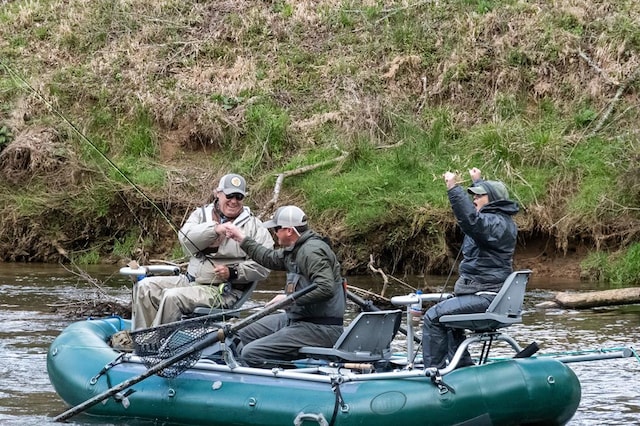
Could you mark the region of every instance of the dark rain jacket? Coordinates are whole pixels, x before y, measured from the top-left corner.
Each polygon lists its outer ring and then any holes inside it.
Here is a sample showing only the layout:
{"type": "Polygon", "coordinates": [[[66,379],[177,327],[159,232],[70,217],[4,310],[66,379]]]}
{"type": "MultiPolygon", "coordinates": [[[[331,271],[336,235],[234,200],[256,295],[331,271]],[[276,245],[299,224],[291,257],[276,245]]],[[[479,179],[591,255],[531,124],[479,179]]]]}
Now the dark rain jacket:
{"type": "Polygon", "coordinates": [[[460,227],[464,234],[463,244],[461,248],[463,259],[459,267],[460,278],[456,283],[454,292],[458,295],[475,293],[479,291],[487,291],[498,292],[501,288],[504,281],[513,270],[512,263],[517,237],[517,227],[512,217],[520,210],[516,202],[504,199],[490,202],[477,212],[466,191],[461,186],[457,185],[448,191],[448,196],[455,216],[460,227]]]}
{"type": "Polygon", "coordinates": [[[346,297],[342,279],[340,263],[332,249],[318,234],[311,230],[307,230],[302,234],[293,246],[274,250],[266,248],[250,238],[245,238],[240,247],[253,259],[269,269],[287,271],[287,287],[294,287],[286,289],[287,293],[301,289],[315,283],[319,286],[314,290],[296,300],[287,311],[288,317],[292,320],[310,320],[317,323],[322,323],[322,318],[342,319],[346,308],[346,297]]]}

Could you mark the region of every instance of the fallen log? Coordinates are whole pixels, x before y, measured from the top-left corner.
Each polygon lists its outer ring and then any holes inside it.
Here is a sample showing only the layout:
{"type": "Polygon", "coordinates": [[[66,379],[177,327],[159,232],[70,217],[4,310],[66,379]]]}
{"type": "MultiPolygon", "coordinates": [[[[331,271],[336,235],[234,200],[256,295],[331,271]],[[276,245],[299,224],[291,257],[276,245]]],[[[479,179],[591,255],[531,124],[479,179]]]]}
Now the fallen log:
{"type": "Polygon", "coordinates": [[[583,309],[597,307],[640,303],[640,287],[632,287],[630,288],[616,289],[600,291],[586,292],[579,293],[571,292],[560,292],[555,294],[554,302],[561,307],[577,309],[583,309]]]}

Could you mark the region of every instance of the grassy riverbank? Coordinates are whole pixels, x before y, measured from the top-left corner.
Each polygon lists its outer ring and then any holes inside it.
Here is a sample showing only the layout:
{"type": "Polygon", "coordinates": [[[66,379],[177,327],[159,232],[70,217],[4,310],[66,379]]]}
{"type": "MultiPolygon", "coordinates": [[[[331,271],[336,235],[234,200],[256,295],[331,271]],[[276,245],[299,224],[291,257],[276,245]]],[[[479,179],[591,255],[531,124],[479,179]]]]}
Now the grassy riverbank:
{"type": "Polygon", "coordinates": [[[457,253],[459,238],[447,203],[442,172],[480,167],[488,178],[504,180],[524,211],[517,217],[522,235],[516,261],[520,267],[538,267],[542,257],[586,259],[577,273],[622,284],[637,281],[640,194],[637,129],[640,58],[640,15],[634,1],[599,2],[573,1],[542,2],[461,0],[448,2],[350,1],[177,1],[129,2],[99,1],[7,1],[0,11],[0,194],[0,208],[4,219],[0,232],[0,253],[5,260],[55,261],[67,257],[86,262],[140,255],[178,257],[176,238],[160,211],[179,226],[187,211],[206,200],[217,177],[230,170],[245,174],[251,185],[250,205],[260,214],[272,197],[277,173],[289,172],[277,202],[302,204],[318,229],[334,238],[347,269],[363,270],[371,254],[387,271],[447,273],[457,253]],[[297,175],[292,171],[319,164],[325,165],[297,175]]]}

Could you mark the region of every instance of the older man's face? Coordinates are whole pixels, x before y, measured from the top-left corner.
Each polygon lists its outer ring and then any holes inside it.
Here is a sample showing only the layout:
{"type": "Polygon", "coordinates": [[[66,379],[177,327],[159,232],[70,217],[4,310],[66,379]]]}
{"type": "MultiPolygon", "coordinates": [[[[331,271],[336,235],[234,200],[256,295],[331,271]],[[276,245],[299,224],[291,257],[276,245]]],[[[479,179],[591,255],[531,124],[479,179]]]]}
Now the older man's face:
{"type": "Polygon", "coordinates": [[[222,191],[218,192],[219,207],[220,211],[228,218],[233,219],[239,216],[243,209],[244,196],[239,193],[234,193],[227,195],[222,191]]]}

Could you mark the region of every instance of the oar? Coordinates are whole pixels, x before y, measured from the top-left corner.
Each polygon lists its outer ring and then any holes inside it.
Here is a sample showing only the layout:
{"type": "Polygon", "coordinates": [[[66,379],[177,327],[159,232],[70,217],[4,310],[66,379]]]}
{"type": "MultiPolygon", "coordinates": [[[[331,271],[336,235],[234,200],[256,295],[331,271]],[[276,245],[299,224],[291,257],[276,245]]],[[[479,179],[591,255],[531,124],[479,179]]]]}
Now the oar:
{"type": "Polygon", "coordinates": [[[156,330],[160,330],[168,328],[175,328],[176,325],[186,325],[194,323],[205,323],[211,320],[216,320],[224,318],[225,316],[229,316],[246,311],[261,308],[262,308],[266,305],[258,305],[250,307],[234,309],[232,310],[226,310],[219,312],[186,319],[164,324],[154,327],[144,328],[131,331],[132,335],[143,333],[147,333],[156,330]]]}
{"type": "MultiPolygon", "coordinates": [[[[366,300],[360,297],[349,290],[347,290],[347,297],[352,301],[361,307],[362,310],[366,312],[374,312],[382,310],[374,305],[372,301],[366,300]]],[[[401,325],[398,330],[399,331],[406,336],[408,335],[406,328],[401,325]]],[[[414,335],[413,338],[414,342],[421,344],[421,339],[414,335]]]]}
{"type": "Polygon", "coordinates": [[[218,329],[217,333],[213,333],[202,340],[194,344],[184,351],[153,366],[144,373],[129,379],[86,401],[72,408],[57,416],[53,420],[56,422],[64,421],[106,399],[174,364],[196,352],[201,350],[229,336],[234,334],[241,329],[266,316],[292,303],[301,296],[308,293],[316,288],[317,283],[291,294],[281,301],[270,306],[261,311],[251,315],[232,326],[218,329]]]}

